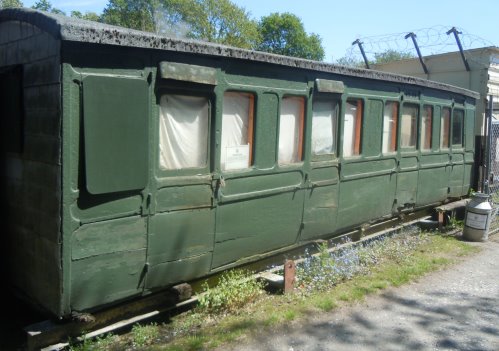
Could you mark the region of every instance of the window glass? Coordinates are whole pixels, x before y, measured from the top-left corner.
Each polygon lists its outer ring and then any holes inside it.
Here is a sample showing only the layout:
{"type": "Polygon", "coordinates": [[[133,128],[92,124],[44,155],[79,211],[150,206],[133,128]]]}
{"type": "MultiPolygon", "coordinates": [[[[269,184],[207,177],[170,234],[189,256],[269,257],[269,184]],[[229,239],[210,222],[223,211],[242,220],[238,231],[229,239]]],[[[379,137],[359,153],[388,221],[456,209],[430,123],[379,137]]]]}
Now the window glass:
{"type": "Polygon", "coordinates": [[[398,102],[386,102],[384,110],[383,129],[383,142],[382,149],[383,153],[395,152],[397,149],[397,137],[398,115],[398,102]]]}
{"type": "Polygon", "coordinates": [[[402,148],[416,148],[417,126],[417,119],[419,111],[419,106],[412,104],[405,104],[403,107],[401,119],[400,144],[402,148]]]}
{"type": "Polygon", "coordinates": [[[337,110],[338,105],[337,101],[319,100],[314,100],[312,110],[313,110],[312,121],[312,153],[315,155],[330,154],[335,153],[337,110]]]}
{"type": "Polygon", "coordinates": [[[241,169],[248,168],[252,163],[253,128],[254,104],[254,95],[246,93],[226,92],[224,96],[222,118],[221,151],[221,169],[226,170],[241,169]]]}
{"type": "Polygon", "coordinates": [[[361,138],[362,112],[362,100],[347,100],[345,108],[344,122],[343,139],[343,156],[346,157],[352,156],[360,154],[361,138]]]}
{"type": "Polygon", "coordinates": [[[208,99],[204,97],[165,94],[160,98],[160,168],[167,170],[190,168],[198,168],[207,166],[208,152],[208,146],[209,106],[208,99]]]}
{"type": "Polygon", "coordinates": [[[450,119],[450,108],[443,108],[442,110],[441,121],[440,142],[440,148],[444,149],[449,148],[449,141],[450,119]]]}
{"type": "Polygon", "coordinates": [[[286,164],[298,162],[302,160],[303,122],[304,124],[304,98],[300,97],[283,97],[281,105],[279,131],[279,141],[278,160],[279,164],[286,164]]]}
{"type": "Polygon", "coordinates": [[[421,129],[421,139],[420,141],[422,150],[431,150],[432,146],[432,123],[433,109],[431,106],[425,105],[422,112],[421,129]]]}
{"type": "Polygon", "coordinates": [[[463,145],[464,115],[464,110],[454,109],[453,113],[452,124],[452,145],[456,145],[461,146],[463,145]]]}

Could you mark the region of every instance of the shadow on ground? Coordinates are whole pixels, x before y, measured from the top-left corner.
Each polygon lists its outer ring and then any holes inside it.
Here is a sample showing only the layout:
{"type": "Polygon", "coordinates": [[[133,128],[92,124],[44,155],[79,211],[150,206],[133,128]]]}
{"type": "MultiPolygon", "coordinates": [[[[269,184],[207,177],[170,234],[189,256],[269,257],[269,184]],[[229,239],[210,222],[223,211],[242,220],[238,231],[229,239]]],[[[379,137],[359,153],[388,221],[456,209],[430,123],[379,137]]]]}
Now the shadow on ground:
{"type": "Polygon", "coordinates": [[[499,351],[499,297],[496,292],[494,296],[483,296],[483,290],[479,289],[481,294],[447,291],[441,287],[424,292],[411,293],[411,285],[402,289],[390,290],[376,297],[371,297],[366,304],[338,310],[323,317],[314,318],[300,326],[294,325],[282,331],[278,341],[270,341],[275,335],[258,335],[252,343],[260,345],[259,349],[267,351],[300,350],[448,350],[499,351]]]}

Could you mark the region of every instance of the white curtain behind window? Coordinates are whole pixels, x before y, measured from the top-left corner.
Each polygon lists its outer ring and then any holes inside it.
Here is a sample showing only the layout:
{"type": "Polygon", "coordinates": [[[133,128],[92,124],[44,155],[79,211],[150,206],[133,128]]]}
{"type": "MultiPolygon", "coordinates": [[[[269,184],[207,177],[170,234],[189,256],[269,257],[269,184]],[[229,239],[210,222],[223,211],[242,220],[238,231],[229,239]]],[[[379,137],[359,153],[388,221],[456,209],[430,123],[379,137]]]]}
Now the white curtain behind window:
{"type": "Polygon", "coordinates": [[[278,160],[279,164],[285,164],[298,162],[300,161],[299,148],[299,143],[302,107],[303,105],[303,99],[299,98],[289,97],[282,100],[280,117],[279,136],[279,143],[278,160]]]}
{"type": "MultiPolygon", "coordinates": [[[[225,171],[226,167],[227,148],[236,146],[247,145],[248,143],[248,129],[250,106],[250,94],[230,93],[224,94],[222,121],[221,150],[221,169],[225,171]]],[[[247,166],[249,166],[249,157],[248,159],[247,166]]]]}
{"type": "Polygon", "coordinates": [[[357,105],[347,102],[346,107],[344,119],[343,142],[343,157],[348,157],[354,154],[355,130],[356,123],[357,109],[357,105]]]}
{"type": "Polygon", "coordinates": [[[197,168],[206,166],[208,154],[208,132],[209,108],[207,98],[178,95],[162,95],[160,103],[160,168],[170,170],[188,168],[197,168]]]}
{"type": "Polygon", "coordinates": [[[392,142],[394,136],[393,134],[398,132],[395,129],[397,116],[395,115],[396,111],[397,103],[395,102],[386,102],[385,104],[383,126],[383,135],[382,152],[385,153],[392,152],[396,151],[395,146],[392,142]]]}
{"type": "Polygon", "coordinates": [[[312,151],[314,155],[328,154],[333,153],[334,149],[335,119],[335,106],[334,102],[328,101],[315,101],[313,105],[312,134],[312,151]]]}
{"type": "Polygon", "coordinates": [[[401,120],[401,126],[400,143],[401,147],[416,147],[416,121],[418,114],[418,108],[410,105],[403,106],[403,110],[401,120]]]}

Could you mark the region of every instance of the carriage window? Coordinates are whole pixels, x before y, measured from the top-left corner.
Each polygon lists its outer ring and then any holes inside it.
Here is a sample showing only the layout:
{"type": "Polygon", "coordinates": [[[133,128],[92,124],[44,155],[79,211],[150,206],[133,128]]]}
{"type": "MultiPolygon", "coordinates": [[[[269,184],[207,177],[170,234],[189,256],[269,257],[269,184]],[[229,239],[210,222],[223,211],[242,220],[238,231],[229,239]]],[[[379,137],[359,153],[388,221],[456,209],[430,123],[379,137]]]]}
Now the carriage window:
{"type": "Polygon", "coordinates": [[[231,170],[248,168],[252,164],[252,160],[254,105],[254,95],[247,93],[226,92],[224,96],[222,118],[221,151],[221,170],[231,170]]]}
{"type": "Polygon", "coordinates": [[[337,122],[338,102],[333,100],[327,100],[314,100],[312,110],[313,110],[312,121],[312,153],[315,155],[331,154],[335,153],[336,143],[336,128],[337,122]]]}
{"type": "Polygon", "coordinates": [[[432,123],[433,109],[431,106],[425,105],[422,112],[421,129],[421,139],[420,141],[422,150],[431,150],[432,144],[432,123]]]}
{"type": "Polygon", "coordinates": [[[207,166],[208,154],[209,103],[207,97],[201,97],[165,94],[161,97],[160,102],[160,168],[167,170],[175,170],[189,168],[199,168],[207,166]]]}
{"type": "Polygon", "coordinates": [[[419,106],[412,104],[405,104],[403,107],[401,119],[401,129],[400,140],[402,148],[416,148],[417,126],[417,119],[419,112],[419,106]]]}
{"type": "Polygon", "coordinates": [[[395,152],[397,149],[397,137],[398,115],[398,102],[386,102],[384,110],[383,129],[383,144],[382,149],[383,153],[395,152]]]}
{"type": "Polygon", "coordinates": [[[452,126],[452,145],[462,146],[463,144],[463,135],[464,115],[464,111],[462,110],[456,109],[453,111],[452,126]]]}
{"type": "Polygon", "coordinates": [[[303,129],[305,101],[303,97],[283,97],[281,105],[279,131],[279,143],[278,160],[279,164],[288,164],[298,162],[302,160],[303,129]]]}
{"type": "Polygon", "coordinates": [[[445,149],[449,148],[449,141],[450,119],[450,108],[443,108],[442,110],[441,121],[440,142],[440,148],[445,149]]]}
{"type": "Polygon", "coordinates": [[[362,106],[363,108],[362,100],[359,99],[355,100],[347,100],[345,108],[344,122],[343,139],[343,157],[347,157],[357,155],[359,155],[361,150],[361,137],[362,115],[362,106]]]}

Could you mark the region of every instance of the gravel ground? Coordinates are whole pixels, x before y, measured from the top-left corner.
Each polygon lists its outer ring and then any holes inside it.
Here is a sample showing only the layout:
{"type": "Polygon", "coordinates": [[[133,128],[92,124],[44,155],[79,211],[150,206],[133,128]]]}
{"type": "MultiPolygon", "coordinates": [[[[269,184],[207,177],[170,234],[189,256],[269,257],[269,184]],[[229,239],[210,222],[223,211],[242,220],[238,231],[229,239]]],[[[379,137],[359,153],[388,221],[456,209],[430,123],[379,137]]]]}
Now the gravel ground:
{"type": "Polygon", "coordinates": [[[312,350],[463,350],[477,351],[484,350],[499,351],[499,235],[495,234],[485,243],[474,243],[482,248],[481,252],[450,268],[427,275],[416,282],[402,287],[389,289],[380,295],[368,297],[364,302],[313,317],[304,323],[292,323],[285,328],[244,341],[229,347],[222,348],[218,351],[238,350],[287,351],[312,350]]]}

